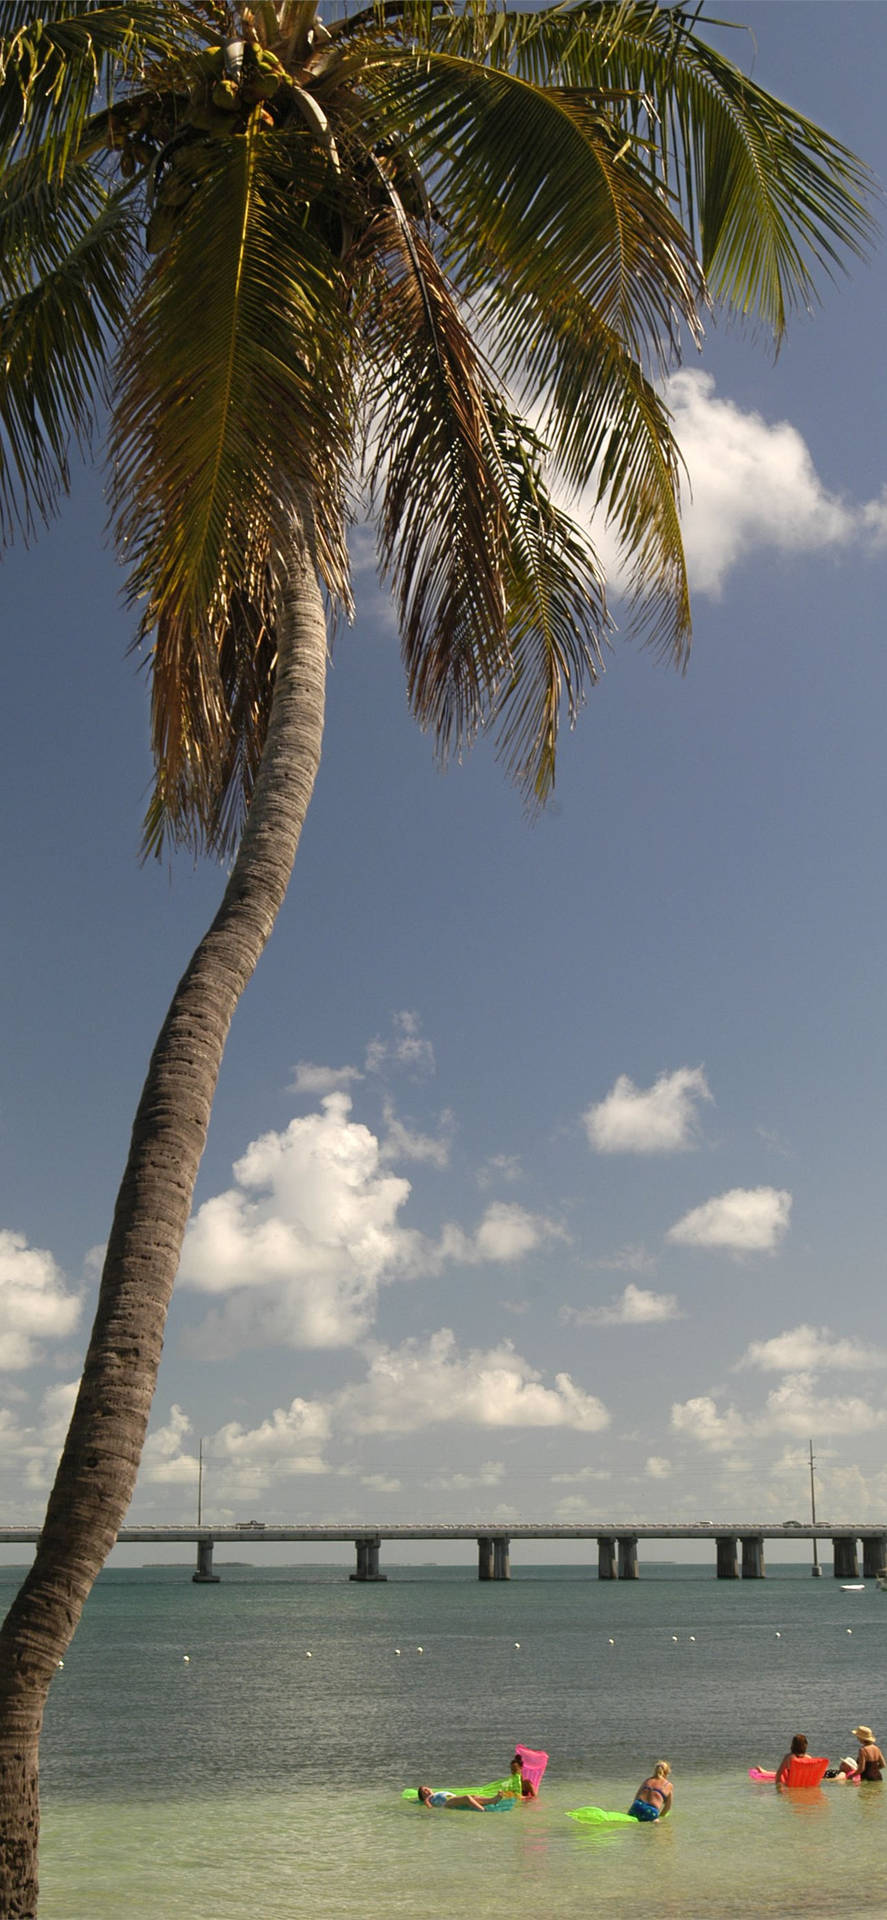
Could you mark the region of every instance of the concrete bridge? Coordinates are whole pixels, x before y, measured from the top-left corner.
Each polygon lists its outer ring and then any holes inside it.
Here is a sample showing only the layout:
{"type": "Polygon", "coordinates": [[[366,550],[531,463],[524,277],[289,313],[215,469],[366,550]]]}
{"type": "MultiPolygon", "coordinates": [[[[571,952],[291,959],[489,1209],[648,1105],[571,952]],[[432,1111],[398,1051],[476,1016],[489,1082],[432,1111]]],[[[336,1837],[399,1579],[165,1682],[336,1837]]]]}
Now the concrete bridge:
{"type": "MultiPolygon", "coordinates": [[[[596,1540],[599,1580],[634,1580],[639,1577],[638,1546],[640,1541],[690,1540],[709,1543],[715,1548],[718,1579],[759,1579],[765,1576],[764,1540],[832,1542],[835,1578],[852,1582],[860,1577],[859,1546],[862,1542],[862,1578],[873,1579],[887,1564],[887,1524],[866,1526],[748,1522],[694,1522],[670,1525],[629,1522],[602,1522],[585,1525],[538,1523],[397,1524],[378,1526],[357,1524],[291,1526],[253,1522],[224,1526],[126,1526],[119,1531],[118,1544],[196,1544],[195,1583],[217,1583],[219,1576],[212,1571],[215,1544],[259,1545],[286,1542],[331,1543],[354,1542],[357,1566],[350,1579],[361,1583],[383,1581],[388,1577],[379,1570],[382,1542],[475,1540],[480,1581],[509,1580],[511,1546],[525,1540],[596,1540]]],[[[39,1536],[39,1528],[0,1527],[0,1544],[35,1544],[39,1536]]]]}

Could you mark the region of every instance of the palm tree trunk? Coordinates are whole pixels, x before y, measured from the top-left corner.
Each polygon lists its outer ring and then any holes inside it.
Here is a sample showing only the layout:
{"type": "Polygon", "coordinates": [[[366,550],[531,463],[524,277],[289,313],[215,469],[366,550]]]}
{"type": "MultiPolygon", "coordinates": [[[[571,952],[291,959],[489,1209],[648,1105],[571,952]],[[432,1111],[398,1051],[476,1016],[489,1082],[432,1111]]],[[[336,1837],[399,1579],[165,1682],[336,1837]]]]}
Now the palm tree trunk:
{"type": "Polygon", "coordinates": [[[105,1260],[97,1310],[78,1396],[34,1561],[0,1632],[0,1920],[30,1920],[37,1912],[38,1770],[40,1728],[50,1681],[78,1623],[85,1600],[115,1540],[134,1491],[162,1350],[164,1327],[231,1017],[262,953],[285,895],[319,763],[323,728],[327,636],[311,538],[300,518],[288,532],[286,566],[277,583],[278,662],[268,734],[248,821],[220,909],[177,987],[153,1053],[137,1113],[105,1260]]]}

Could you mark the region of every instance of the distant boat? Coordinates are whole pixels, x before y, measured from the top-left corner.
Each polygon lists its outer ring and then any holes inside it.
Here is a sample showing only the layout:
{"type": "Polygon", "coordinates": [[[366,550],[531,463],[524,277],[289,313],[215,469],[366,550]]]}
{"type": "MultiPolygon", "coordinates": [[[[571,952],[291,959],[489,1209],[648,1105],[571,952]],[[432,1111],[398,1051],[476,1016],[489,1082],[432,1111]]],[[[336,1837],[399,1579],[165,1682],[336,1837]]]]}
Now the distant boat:
{"type": "MultiPolygon", "coordinates": [[[[865,1590],[864,1583],[850,1583],[848,1584],[842,1584],[842,1591],[847,1592],[860,1592],[865,1590]]],[[[884,1585],[887,1585],[887,1573],[885,1573],[884,1585]]],[[[880,1583],[880,1575],[879,1577],[879,1585],[880,1583]]]]}

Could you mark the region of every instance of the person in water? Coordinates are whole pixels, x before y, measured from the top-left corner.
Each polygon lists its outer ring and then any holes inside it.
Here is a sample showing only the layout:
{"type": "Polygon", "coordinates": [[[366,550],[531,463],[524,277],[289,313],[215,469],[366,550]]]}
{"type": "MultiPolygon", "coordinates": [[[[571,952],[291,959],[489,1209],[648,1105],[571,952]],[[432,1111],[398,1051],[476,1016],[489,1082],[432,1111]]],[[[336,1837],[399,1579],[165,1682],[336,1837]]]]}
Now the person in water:
{"type": "Polygon", "coordinates": [[[836,1769],[828,1769],[824,1777],[830,1780],[834,1779],[841,1783],[852,1781],[856,1782],[859,1778],[859,1772],[856,1759],[852,1756],[843,1757],[836,1769]]]}
{"type": "Polygon", "coordinates": [[[673,1796],[673,1787],[670,1777],[670,1763],[660,1759],[651,1775],[641,1784],[628,1811],[629,1815],[640,1821],[650,1821],[665,1817],[671,1808],[673,1796]]]}
{"type": "Polygon", "coordinates": [[[884,1768],[887,1762],[876,1741],[872,1729],[863,1723],[851,1730],[860,1743],[857,1758],[857,1767],[862,1781],[881,1781],[884,1768]]]}
{"type": "Polygon", "coordinates": [[[807,1735],[797,1734],[792,1737],[790,1749],[783,1757],[776,1771],[775,1778],[776,1784],[787,1784],[792,1758],[806,1756],[808,1745],[807,1735]]]}
{"type": "Polygon", "coordinates": [[[444,1791],[435,1791],[428,1785],[418,1787],[418,1798],[421,1805],[427,1808],[442,1808],[483,1811],[488,1807],[496,1805],[509,1796],[500,1790],[493,1796],[478,1796],[467,1793],[448,1793],[444,1791]]]}
{"type": "Polygon", "coordinates": [[[520,1754],[516,1752],[510,1764],[510,1775],[507,1792],[515,1797],[526,1798],[538,1797],[537,1789],[531,1780],[523,1774],[523,1762],[520,1754]]]}

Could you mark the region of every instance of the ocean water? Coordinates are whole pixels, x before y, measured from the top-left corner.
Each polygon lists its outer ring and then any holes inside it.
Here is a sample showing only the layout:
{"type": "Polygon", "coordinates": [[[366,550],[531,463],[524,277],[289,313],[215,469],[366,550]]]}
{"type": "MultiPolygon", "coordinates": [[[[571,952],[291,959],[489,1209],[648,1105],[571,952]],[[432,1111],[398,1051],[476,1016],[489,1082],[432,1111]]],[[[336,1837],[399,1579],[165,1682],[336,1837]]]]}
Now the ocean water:
{"type": "MultiPolygon", "coordinates": [[[[100,1578],[49,1699],[42,1755],[42,1920],[187,1920],[437,1920],[450,1915],[499,1920],[508,1909],[566,1920],[643,1911],[646,1920],[732,1920],[733,1916],[887,1915],[887,1785],[788,1795],[748,1781],[749,1765],[775,1765],[796,1730],[835,1761],[854,1746],[850,1730],[860,1719],[887,1735],[887,1593],[845,1593],[829,1574],[815,1583],[805,1568],[770,1569],[764,1582],[717,1583],[710,1568],[645,1565],[638,1583],[601,1583],[585,1568],[515,1569],[511,1583],[478,1584],[473,1568],[388,1568],[389,1584],[356,1586],[343,1568],[223,1567],[219,1586],[194,1586],[188,1567],[108,1571],[100,1578]],[[423,1811],[400,1798],[404,1784],[476,1784],[505,1772],[515,1740],[551,1752],[542,1796],[502,1817],[423,1811]],[[663,1756],[672,1763],[676,1810],[663,1824],[595,1832],[565,1818],[567,1809],[590,1804],[624,1809],[641,1777],[663,1756]]],[[[12,1596],[18,1576],[0,1569],[0,1604],[12,1596]]]]}

